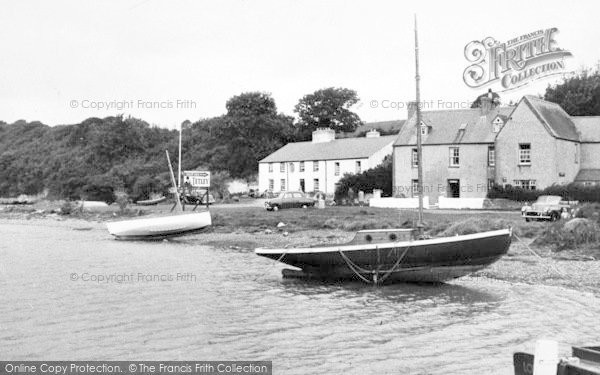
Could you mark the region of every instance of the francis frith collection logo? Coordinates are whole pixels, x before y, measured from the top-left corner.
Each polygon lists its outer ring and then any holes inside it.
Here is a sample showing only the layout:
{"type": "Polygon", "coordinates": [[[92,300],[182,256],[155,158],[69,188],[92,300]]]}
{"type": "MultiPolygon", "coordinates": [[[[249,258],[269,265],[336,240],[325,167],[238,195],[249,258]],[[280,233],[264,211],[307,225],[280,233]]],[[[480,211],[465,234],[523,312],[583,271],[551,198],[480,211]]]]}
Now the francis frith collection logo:
{"type": "Polygon", "coordinates": [[[471,63],[465,70],[463,74],[464,81],[469,87],[476,88],[497,83],[501,85],[503,91],[513,90],[525,85],[529,82],[565,72],[564,58],[572,56],[571,52],[558,47],[555,37],[558,32],[556,27],[543,30],[538,30],[512,39],[502,43],[489,36],[481,41],[475,40],[466,45],[464,51],[465,58],[471,63]]]}

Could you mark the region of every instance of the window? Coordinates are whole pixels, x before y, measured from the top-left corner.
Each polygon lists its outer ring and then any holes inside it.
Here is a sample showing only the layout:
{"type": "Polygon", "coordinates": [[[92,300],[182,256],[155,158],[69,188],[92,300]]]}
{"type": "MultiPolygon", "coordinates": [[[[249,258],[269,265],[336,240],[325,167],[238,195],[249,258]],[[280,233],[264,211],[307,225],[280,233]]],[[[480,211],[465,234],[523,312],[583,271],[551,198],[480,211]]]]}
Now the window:
{"type": "Polygon", "coordinates": [[[494,190],[493,189],[495,185],[495,183],[494,179],[488,179],[488,191],[494,190]]]}
{"type": "Polygon", "coordinates": [[[268,186],[269,191],[273,191],[274,189],[274,181],[273,179],[269,179],[268,186]]]}
{"type": "Polygon", "coordinates": [[[269,163],[268,166],[268,172],[273,172],[273,163],[269,163]]]}
{"type": "Polygon", "coordinates": [[[457,147],[450,147],[449,150],[449,164],[451,167],[455,167],[459,166],[459,148],[457,147]]]}
{"type": "Polygon", "coordinates": [[[495,166],[495,147],[493,146],[489,146],[488,149],[488,166],[495,166]]]}
{"type": "Polygon", "coordinates": [[[579,149],[578,144],[575,144],[575,163],[578,164],[579,162],[579,149]]]}
{"type": "Polygon", "coordinates": [[[412,182],[412,187],[411,192],[413,197],[416,196],[418,196],[419,190],[419,180],[417,179],[413,179],[412,182]]]}
{"type": "Polygon", "coordinates": [[[315,192],[319,190],[319,179],[317,178],[313,180],[314,189],[313,189],[315,192]]]}
{"type": "Polygon", "coordinates": [[[285,179],[281,179],[280,181],[281,185],[280,184],[281,188],[281,189],[279,190],[284,191],[286,190],[286,181],[285,179]]]}
{"type": "Polygon", "coordinates": [[[413,169],[418,167],[418,152],[417,148],[413,148],[412,151],[411,161],[413,169]]]}
{"type": "Polygon", "coordinates": [[[299,164],[299,170],[300,172],[304,172],[305,170],[305,162],[303,161],[302,160],[299,164]]]}
{"type": "Polygon", "coordinates": [[[428,132],[428,128],[426,124],[423,122],[420,123],[420,128],[421,134],[422,136],[426,136],[428,132]]]}
{"type": "Polygon", "coordinates": [[[536,190],[536,180],[514,180],[513,182],[513,186],[526,190],[536,190]]]}
{"type": "Polygon", "coordinates": [[[361,161],[356,161],[355,170],[357,174],[361,173],[361,161]]]}
{"type": "Polygon", "coordinates": [[[291,173],[293,173],[295,169],[295,166],[293,162],[289,163],[289,169],[291,173]]]}
{"type": "Polygon", "coordinates": [[[285,163],[280,163],[280,172],[283,172],[281,173],[285,172],[285,163]]]}
{"type": "Polygon", "coordinates": [[[503,125],[504,124],[502,119],[500,117],[496,117],[496,118],[493,122],[493,131],[494,133],[498,133],[501,129],[503,125]]]}
{"type": "Polygon", "coordinates": [[[528,143],[524,144],[519,144],[519,164],[530,165],[531,163],[531,145],[528,143]]]}
{"type": "Polygon", "coordinates": [[[314,172],[318,172],[319,170],[319,162],[317,161],[313,161],[313,170],[314,172]]]}
{"type": "Polygon", "coordinates": [[[335,176],[339,176],[340,174],[340,164],[339,162],[335,162],[334,167],[334,174],[335,176]]]}

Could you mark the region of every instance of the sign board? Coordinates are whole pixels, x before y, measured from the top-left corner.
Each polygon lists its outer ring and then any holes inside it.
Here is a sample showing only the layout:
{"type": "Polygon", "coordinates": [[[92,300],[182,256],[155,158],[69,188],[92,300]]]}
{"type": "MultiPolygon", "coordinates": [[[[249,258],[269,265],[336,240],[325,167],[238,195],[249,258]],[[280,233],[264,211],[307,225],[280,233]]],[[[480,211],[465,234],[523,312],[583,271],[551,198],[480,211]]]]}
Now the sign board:
{"type": "Polygon", "coordinates": [[[188,184],[193,187],[197,187],[206,188],[210,187],[210,179],[211,175],[210,171],[183,171],[183,182],[184,186],[188,184]]]}

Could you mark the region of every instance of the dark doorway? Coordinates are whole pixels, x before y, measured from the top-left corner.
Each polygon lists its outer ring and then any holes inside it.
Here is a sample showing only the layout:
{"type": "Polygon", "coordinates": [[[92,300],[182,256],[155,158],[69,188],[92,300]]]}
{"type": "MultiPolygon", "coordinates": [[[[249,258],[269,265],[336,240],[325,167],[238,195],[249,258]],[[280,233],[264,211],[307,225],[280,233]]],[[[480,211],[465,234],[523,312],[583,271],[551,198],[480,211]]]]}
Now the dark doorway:
{"type": "Polygon", "coordinates": [[[458,179],[454,179],[452,180],[448,180],[448,191],[449,197],[454,198],[459,198],[460,196],[460,183],[458,179]]]}
{"type": "Polygon", "coordinates": [[[305,192],[305,181],[304,179],[300,179],[300,190],[303,192],[305,192]]]}

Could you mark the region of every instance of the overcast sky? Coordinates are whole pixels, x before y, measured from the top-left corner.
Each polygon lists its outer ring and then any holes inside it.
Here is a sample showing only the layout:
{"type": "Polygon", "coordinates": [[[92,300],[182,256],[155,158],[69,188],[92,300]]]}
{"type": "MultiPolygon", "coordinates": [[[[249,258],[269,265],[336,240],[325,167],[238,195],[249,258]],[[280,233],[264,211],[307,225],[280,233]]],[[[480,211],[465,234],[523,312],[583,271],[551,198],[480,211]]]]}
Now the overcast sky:
{"type": "MultiPolygon", "coordinates": [[[[227,99],[245,91],[264,91],[272,94],[280,111],[293,116],[293,107],[303,95],[330,86],[351,88],[357,91],[361,101],[356,110],[365,122],[406,118],[406,111],[382,107],[383,101],[408,101],[414,98],[414,51],[413,14],[418,15],[421,53],[422,100],[467,101],[488,89],[467,88],[462,78],[464,69],[469,65],[463,54],[466,43],[490,36],[505,41],[536,30],[557,27],[560,31],[556,37],[559,47],[572,51],[573,57],[566,60],[568,70],[576,70],[583,65],[597,66],[600,56],[600,20],[600,1],[500,1],[444,2],[420,1],[417,6],[396,1],[241,1],[169,1],[147,0],[91,1],[2,1],[0,15],[0,49],[0,120],[11,122],[19,119],[38,120],[50,125],[77,123],[87,118],[125,113],[165,127],[174,127],[186,119],[194,120],[224,114],[227,99]],[[103,101],[134,101],[130,108],[102,110],[86,108],[103,101]],[[143,108],[146,102],[170,102],[174,108],[143,108]]],[[[514,100],[525,94],[543,93],[545,87],[557,79],[547,79],[502,96],[503,101],[514,100]]]]}

